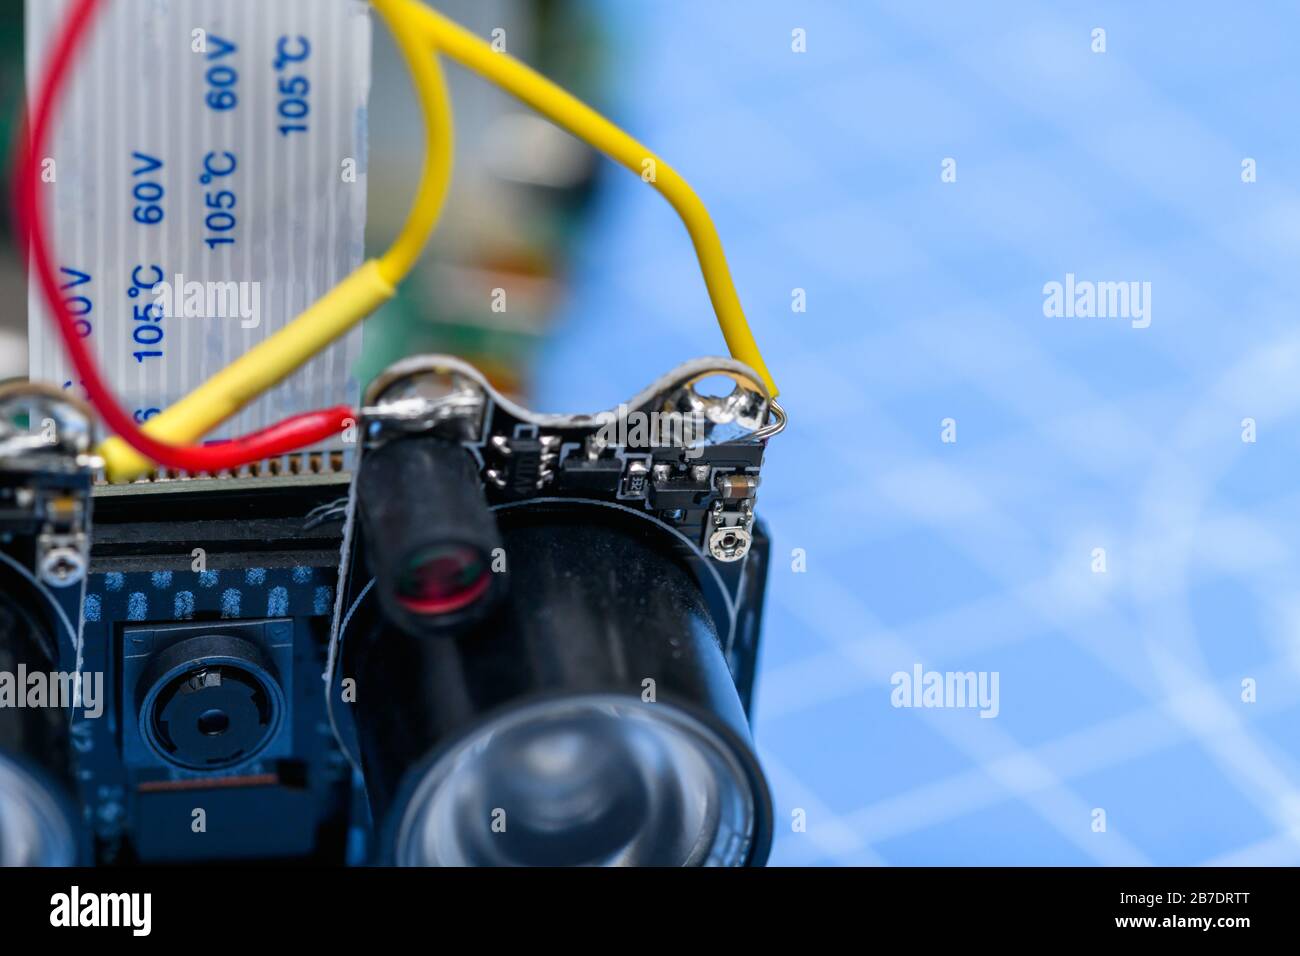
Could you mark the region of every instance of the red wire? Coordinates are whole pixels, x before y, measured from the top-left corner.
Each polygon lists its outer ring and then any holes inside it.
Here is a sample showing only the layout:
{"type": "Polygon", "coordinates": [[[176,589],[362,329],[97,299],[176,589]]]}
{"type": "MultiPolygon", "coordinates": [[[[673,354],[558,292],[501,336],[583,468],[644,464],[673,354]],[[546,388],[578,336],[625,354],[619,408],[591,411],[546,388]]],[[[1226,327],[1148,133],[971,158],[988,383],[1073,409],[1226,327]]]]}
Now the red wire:
{"type": "Polygon", "coordinates": [[[226,442],[210,445],[179,446],[162,442],[143,432],[107,386],[91,353],[76,330],[75,318],[60,294],[40,191],[39,167],[56,104],[65,90],[75,53],[88,34],[93,15],[101,5],[101,0],[77,0],[57,36],[52,54],[36,92],[29,130],[25,123],[16,144],[14,203],[18,218],[20,247],[26,248],[47,307],[92,405],[110,428],[143,455],[167,467],[193,472],[213,472],[284,454],[324,440],[353,423],[357,414],[349,407],[341,406],[295,415],[265,429],[226,442]]]}

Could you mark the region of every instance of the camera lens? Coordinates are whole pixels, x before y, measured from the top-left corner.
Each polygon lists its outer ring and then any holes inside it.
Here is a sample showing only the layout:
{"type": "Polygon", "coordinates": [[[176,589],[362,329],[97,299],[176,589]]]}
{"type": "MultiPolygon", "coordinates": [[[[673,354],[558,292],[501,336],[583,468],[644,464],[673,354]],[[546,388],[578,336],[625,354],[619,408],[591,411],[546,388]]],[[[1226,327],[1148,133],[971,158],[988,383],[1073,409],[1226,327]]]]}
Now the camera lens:
{"type": "Polygon", "coordinates": [[[182,640],[155,656],[141,678],[140,726],[143,738],[168,762],[187,769],[210,771],[232,767],[253,759],[273,737],[283,717],[284,701],[274,667],[263,650],[253,643],[230,635],[212,634],[182,640]]]}
{"type": "Polygon", "coordinates": [[[480,552],[468,546],[453,544],[436,544],[415,551],[406,558],[396,581],[397,598],[406,609],[418,614],[448,614],[466,607],[480,598],[490,585],[489,568],[480,552]]]}

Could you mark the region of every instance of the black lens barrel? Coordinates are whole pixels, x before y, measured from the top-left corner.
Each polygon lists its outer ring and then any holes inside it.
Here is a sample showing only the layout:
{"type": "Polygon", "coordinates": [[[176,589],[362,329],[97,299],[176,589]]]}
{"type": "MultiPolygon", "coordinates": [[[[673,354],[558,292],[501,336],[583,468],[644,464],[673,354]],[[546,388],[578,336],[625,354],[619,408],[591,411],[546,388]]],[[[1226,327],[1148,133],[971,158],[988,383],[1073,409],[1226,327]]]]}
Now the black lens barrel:
{"type": "Polygon", "coordinates": [[[425,436],[395,440],[364,455],[357,479],[358,512],[364,533],[366,558],[377,581],[379,599],[391,621],[420,632],[454,627],[483,613],[504,583],[492,574],[493,551],[501,546],[496,524],[486,502],[473,459],[461,446],[425,436]],[[442,601],[426,601],[422,610],[419,596],[403,592],[410,580],[420,581],[422,560],[432,567],[451,564],[450,583],[462,593],[441,594],[442,601]]]}

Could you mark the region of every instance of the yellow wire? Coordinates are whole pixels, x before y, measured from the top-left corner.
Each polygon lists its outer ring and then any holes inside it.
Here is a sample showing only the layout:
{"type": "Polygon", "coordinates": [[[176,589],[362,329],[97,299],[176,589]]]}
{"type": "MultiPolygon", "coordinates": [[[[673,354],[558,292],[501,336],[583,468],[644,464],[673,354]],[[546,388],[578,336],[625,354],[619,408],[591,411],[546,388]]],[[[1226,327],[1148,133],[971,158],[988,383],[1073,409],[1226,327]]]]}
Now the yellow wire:
{"type": "MultiPolygon", "coordinates": [[[[146,423],[144,429],[156,438],[176,444],[195,441],[287,376],[391,298],[420,255],[441,214],[450,183],[453,155],[453,133],[450,98],[440,63],[419,40],[504,88],[527,104],[650,182],[676,210],[690,235],[720,327],[732,356],[754,368],[774,398],[778,392],[753,338],[738,297],[718,234],[703,203],[685,180],[653,152],[566,91],[417,0],[372,0],[408,65],[426,129],[426,148],[420,184],[405,224],[391,247],[380,258],[368,261],[290,323],[146,423]]],[[[148,472],[153,463],[115,436],[99,447],[110,480],[126,480],[148,472]]]]}
{"type": "Polygon", "coordinates": [[[438,56],[429,56],[416,30],[404,29],[413,3],[393,0],[372,0],[407,62],[426,127],[426,145],[420,184],[404,227],[390,248],[379,260],[381,271],[394,287],[408,274],[422,252],[441,215],[450,184],[454,158],[454,131],[450,95],[438,56]]]}
{"type": "Polygon", "coordinates": [[[493,49],[490,44],[424,4],[409,1],[405,14],[421,25],[436,48],[468,68],[500,86],[547,117],[651,183],[676,210],[691,237],[717,319],[732,356],[750,366],[760,375],[773,398],[779,392],[763,361],[739,301],[718,233],[705,207],[690,185],[673,169],[648,148],[563,89],[519,61],[493,49]]]}

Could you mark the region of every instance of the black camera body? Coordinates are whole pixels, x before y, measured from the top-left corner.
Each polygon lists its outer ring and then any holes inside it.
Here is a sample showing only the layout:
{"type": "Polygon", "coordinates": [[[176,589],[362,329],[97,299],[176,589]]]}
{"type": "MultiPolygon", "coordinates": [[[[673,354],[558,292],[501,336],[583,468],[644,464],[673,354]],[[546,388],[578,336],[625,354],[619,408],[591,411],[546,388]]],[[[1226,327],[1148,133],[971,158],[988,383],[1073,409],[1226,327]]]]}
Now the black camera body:
{"type": "MultiPolygon", "coordinates": [[[[38,862],[135,863],[260,860],[417,865],[754,865],[765,861],[771,837],[771,800],[749,738],[748,724],[769,550],[753,508],[766,441],[782,424],[753,372],[729,359],[700,360],[681,367],[614,412],[596,416],[537,416],[498,394],[475,369],[451,357],[432,356],[401,362],[370,387],[352,460],[322,453],[259,466],[254,474],[168,478],[90,489],[95,464],[83,448],[0,456],[4,493],[34,502],[21,488],[72,486],[58,493],[79,496],[81,526],[57,530],[35,520],[3,537],[0,553],[37,584],[52,545],[80,541],[85,560],[74,586],[34,588],[17,571],[0,592],[0,613],[35,621],[0,633],[0,666],[22,654],[41,667],[103,680],[91,707],[44,708],[32,728],[4,735],[6,712],[0,707],[0,754],[31,772],[32,793],[47,793],[51,852],[38,862]],[[722,375],[732,387],[725,395],[702,395],[697,386],[722,375]]],[[[9,795],[0,772],[0,855],[9,795]]]]}
{"type": "MultiPolygon", "coordinates": [[[[108,698],[104,718],[73,720],[91,858],[100,863],[141,863],[245,859],[346,862],[352,821],[353,782],[326,720],[322,676],[333,618],[341,525],[310,517],[348,494],[347,474],[326,473],[171,480],[97,488],[93,545],[83,624],[85,670],[104,672],[108,698]]],[[[354,847],[353,862],[364,862],[354,847]]]]}

